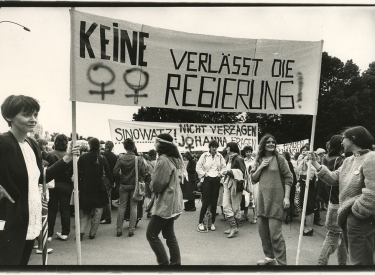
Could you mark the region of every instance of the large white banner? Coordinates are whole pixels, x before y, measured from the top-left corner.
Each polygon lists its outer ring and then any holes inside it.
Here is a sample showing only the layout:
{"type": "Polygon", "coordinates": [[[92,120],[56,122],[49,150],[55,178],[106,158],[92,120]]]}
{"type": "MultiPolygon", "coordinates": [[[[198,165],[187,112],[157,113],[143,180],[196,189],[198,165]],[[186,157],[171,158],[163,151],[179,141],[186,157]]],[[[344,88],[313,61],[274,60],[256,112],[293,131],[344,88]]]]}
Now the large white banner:
{"type": "Polygon", "coordinates": [[[123,143],[126,138],[130,138],[134,140],[138,152],[146,152],[154,148],[155,138],[162,133],[167,133],[174,137],[174,142],[177,146],[180,152],[184,152],[189,150],[194,151],[208,151],[208,144],[214,138],[219,144],[219,150],[223,150],[228,142],[236,142],[242,150],[244,146],[249,145],[256,149],[258,142],[258,123],[226,124],[208,124],[186,123],[170,123],[148,122],[140,122],[134,121],[130,122],[117,120],[109,120],[110,131],[112,140],[114,143],[114,150],[116,154],[125,153],[123,143]]]}
{"type": "Polygon", "coordinates": [[[292,158],[296,152],[299,152],[302,147],[307,143],[309,143],[309,140],[307,139],[303,140],[289,143],[282,144],[278,144],[277,147],[278,152],[281,153],[285,152],[285,151],[290,153],[292,158]]]}
{"type": "Polygon", "coordinates": [[[85,102],[131,106],[141,106],[209,111],[270,113],[285,114],[316,114],[316,110],[319,84],[322,41],[295,41],[233,38],[187,33],[158,28],[117,19],[104,17],[71,10],[71,36],[72,40],[71,63],[71,100],[85,102]]]}

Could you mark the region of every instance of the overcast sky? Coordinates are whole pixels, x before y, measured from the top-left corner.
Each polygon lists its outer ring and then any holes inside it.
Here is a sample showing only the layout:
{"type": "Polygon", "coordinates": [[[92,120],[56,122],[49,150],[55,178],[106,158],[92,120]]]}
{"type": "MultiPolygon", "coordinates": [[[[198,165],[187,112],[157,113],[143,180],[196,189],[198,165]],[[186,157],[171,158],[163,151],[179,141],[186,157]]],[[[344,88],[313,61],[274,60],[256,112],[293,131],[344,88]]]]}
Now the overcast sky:
{"type": "MultiPolygon", "coordinates": [[[[168,7],[162,8],[118,7],[116,8],[76,8],[77,11],[85,12],[157,27],[187,32],[231,37],[313,41],[324,40],[323,50],[345,62],[350,59],[357,64],[362,72],[368,68],[369,63],[375,61],[375,7],[168,7]]],[[[70,21],[69,8],[11,8],[1,7],[0,12],[0,21],[13,21],[28,27],[32,32],[24,31],[21,27],[8,23],[0,23],[0,78],[1,82],[0,103],[10,94],[22,94],[32,96],[39,100],[42,107],[38,118],[45,131],[63,133],[70,135],[72,127],[71,102],[69,101],[70,87],[70,21]]],[[[131,121],[133,113],[137,112],[138,107],[112,106],[77,102],[77,132],[85,137],[94,136],[106,141],[110,139],[108,119],[125,120],[131,121]]],[[[0,121],[0,132],[8,131],[8,127],[5,121],[0,121]]]]}

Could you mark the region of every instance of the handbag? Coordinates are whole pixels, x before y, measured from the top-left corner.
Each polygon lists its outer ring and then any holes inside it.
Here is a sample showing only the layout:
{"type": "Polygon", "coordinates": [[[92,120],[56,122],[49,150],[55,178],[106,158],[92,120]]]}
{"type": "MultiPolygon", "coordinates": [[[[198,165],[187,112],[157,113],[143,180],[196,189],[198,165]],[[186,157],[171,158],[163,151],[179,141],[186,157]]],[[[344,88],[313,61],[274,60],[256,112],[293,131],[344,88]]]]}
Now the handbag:
{"type": "Polygon", "coordinates": [[[142,200],[144,195],[145,195],[145,186],[144,182],[140,183],[138,179],[138,158],[139,157],[135,156],[135,189],[132,198],[137,201],[141,201],[142,200]],[[139,187],[142,185],[143,183],[143,187],[139,187]],[[140,194],[143,192],[143,195],[140,194]]]}
{"type": "MultiPolygon", "coordinates": [[[[334,204],[330,202],[331,194],[332,190],[332,186],[331,185],[329,197],[329,202],[327,211],[326,220],[324,224],[324,227],[328,230],[338,233],[338,232],[342,232],[342,230],[338,225],[338,218],[337,220],[338,214],[339,204],[334,204]]],[[[336,169],[336,165],[338,157],[337,157],[334,164],[333,169],[334,172],[336,169]]]]}
{"type": "Polygon", "coordinates": [[[112,186],[112,185],[105,172],[104,165],[104,161],[103,157],[101,157],[102,159],[102,171],[101,184],[101,188],[103,191],[107,191],[111,190],[112,186]]]}

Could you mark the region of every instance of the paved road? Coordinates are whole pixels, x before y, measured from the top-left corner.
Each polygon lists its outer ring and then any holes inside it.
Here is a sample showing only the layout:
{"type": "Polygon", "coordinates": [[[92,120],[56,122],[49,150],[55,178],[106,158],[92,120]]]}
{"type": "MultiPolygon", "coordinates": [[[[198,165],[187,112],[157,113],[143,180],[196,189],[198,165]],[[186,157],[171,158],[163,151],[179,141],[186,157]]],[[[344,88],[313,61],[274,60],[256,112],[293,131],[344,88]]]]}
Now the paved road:
{"type": "MultiPolygon", "coordinates": [[[[175,231],[179,243],[183,265],[255,265],[256,261],[264,258],[260,240],[257,230],[257,226],[245,221],[240,229],[240,233],[234,238],[228,239],[223,231],[229,228],[228,223],[219,220],[215,223],[216,231],[207,233],[200,233],[196,230],[201,202],[196,200],[197,212],[184,212],[175,223],[175,231]]],[[[145,237],[148,221],[145,217],[140,221],[133,237],[129,238],[127,234],[128,223],[124,223],[123,236],[117,238],[115,226],[117,210],[112,210],[112,224],[106,225],[100,225],[95,239],[89,240],[87,231],[81,244],[82,250],[82,265],[153,265],[157,264],[155,256],[145,237]]],[[[48,261],[49,265],[77,265],[77,257],[74,224],[74,218],[71,218],[71,233],[67,241],[60,241],[55,235],[50,245],[54,250],[49,256],[48,261]]],[[[300,265],[316,265],[326,231],[323,227],[314,226],[314,237],[304,237],[300,257],[300,265]]],[[[296,217],[291,226],[283,223],[283,233],[287,248],[287,260],[289,265],[295,265],[298,243],[300,219],[296,217]]],[[[29,265],[42,265],[42,256],[33,252],[30,259],[29,265]]],[[[330,259],[330,265],[337,265],[337,258],[335,254],[330,259]]],[[[55,231],[61,231],[59,214],[56,223],[55,231]]],[[[321,212],[323,221],[326,212],[321,212]]]]}

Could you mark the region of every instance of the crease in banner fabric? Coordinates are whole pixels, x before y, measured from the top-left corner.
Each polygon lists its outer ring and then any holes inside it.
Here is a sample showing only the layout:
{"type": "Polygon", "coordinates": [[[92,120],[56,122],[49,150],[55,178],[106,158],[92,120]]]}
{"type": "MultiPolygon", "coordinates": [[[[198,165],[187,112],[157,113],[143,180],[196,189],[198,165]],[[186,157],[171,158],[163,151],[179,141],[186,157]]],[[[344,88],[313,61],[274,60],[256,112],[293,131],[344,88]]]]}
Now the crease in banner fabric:
{"type": "Polygon", "coordinates": [[[319,88],[320,68],[322,41],[296,41],[261,39],[236,38],[188,33],[154,27],[122,20],[95,15],[72,10],[71,31],[72,44],[71,57],[72,79],[71,100],[93,103],[129,106],[139,106],[206,111],[266,113],[271,114],[294,114],[315,115],[319,88]]]}

